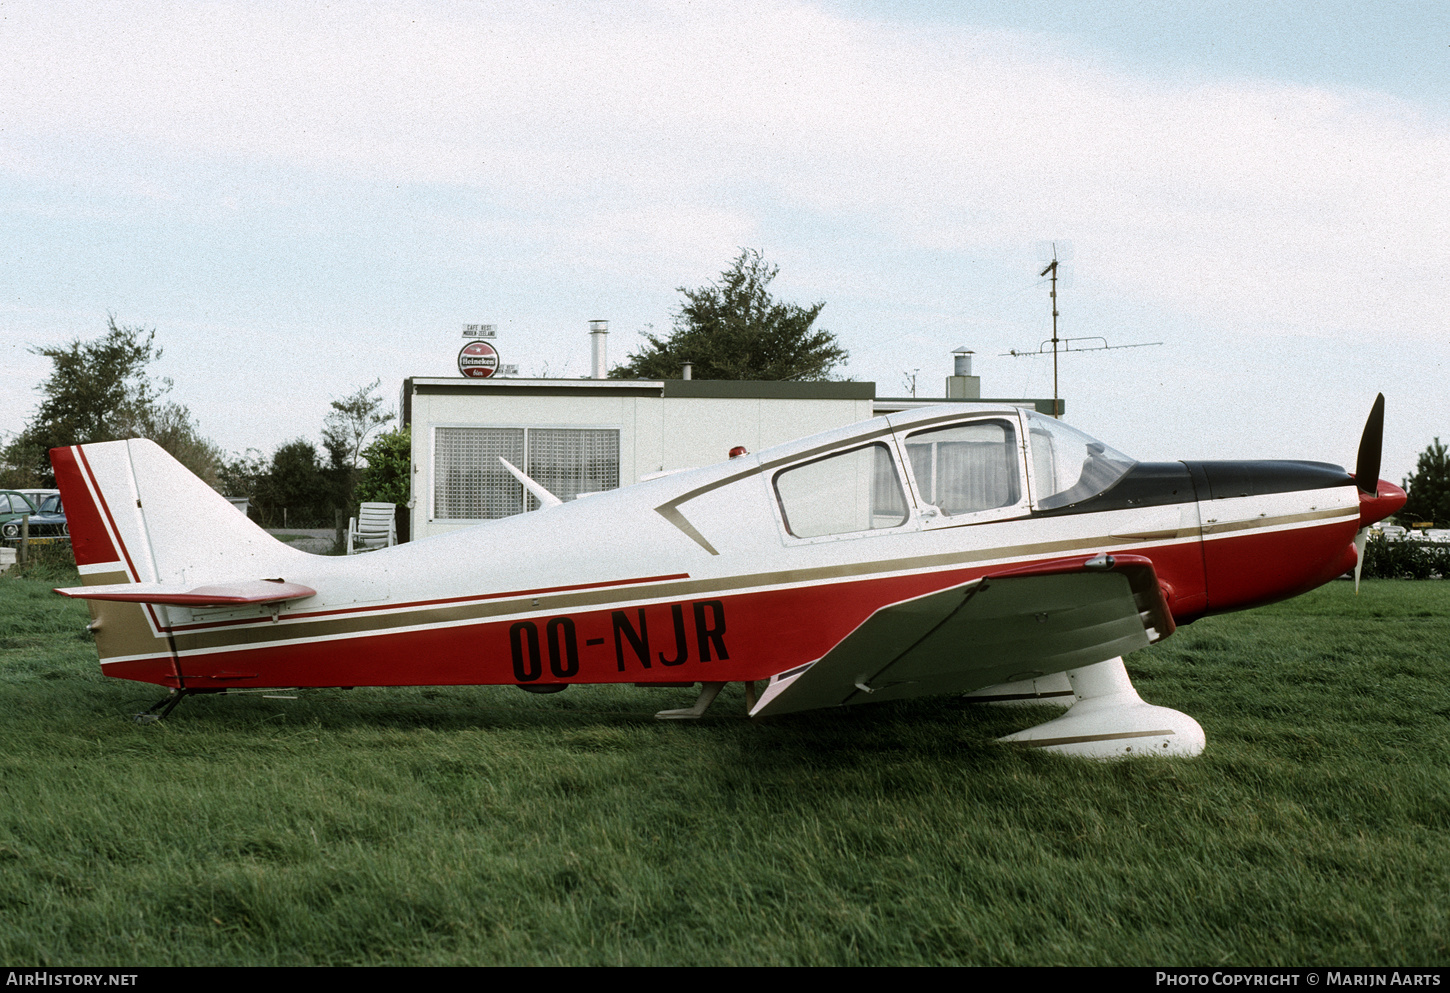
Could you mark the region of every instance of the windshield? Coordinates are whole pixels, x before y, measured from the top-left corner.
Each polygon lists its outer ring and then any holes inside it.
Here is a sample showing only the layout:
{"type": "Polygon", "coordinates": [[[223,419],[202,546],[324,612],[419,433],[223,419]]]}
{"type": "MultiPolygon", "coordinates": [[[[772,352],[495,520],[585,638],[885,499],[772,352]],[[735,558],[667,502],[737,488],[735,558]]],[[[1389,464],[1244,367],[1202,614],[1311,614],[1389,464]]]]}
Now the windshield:
{"type": "Polygon", "coordinates": [[[8,512],[18,514],[33,514],[37,512],[32,502],[23,494],[16,492],[10,492],[6,503],[6,494],[0,494],[0,512],[8,512]]]}
{"type": "Polygon", "coordinates": [[[1028,412],[1031,453],[1037,509],[1045,510],[1060,508],[1083,501],[1108,489],[1134,465],[1136,460],[1053,418],[1028,412]]]}

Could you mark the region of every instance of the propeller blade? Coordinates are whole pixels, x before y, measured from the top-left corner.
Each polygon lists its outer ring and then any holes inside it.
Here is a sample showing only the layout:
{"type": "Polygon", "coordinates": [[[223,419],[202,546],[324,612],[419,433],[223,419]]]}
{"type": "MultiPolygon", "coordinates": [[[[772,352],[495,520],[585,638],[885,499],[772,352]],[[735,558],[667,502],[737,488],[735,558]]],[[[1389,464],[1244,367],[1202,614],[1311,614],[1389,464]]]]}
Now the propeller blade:
{"type": "Polygon", "coordinates": [[[1364,561],[1364,557],[1368,534],[1368,528],[1361,528],[1355,536],[1354,543],[1357,553],[1357,559],[1354,569],[1355,594],[1358,595],[1361,575],[1364,561]]]}
{"type": "Polygon", "coordinates": [[[1357,486],[1361,491],[1372,495],[1377,493],[1382,452],[1384,413],[1384,395],[1379,393],[1366,422],[1360,445],[1357,459],[1355,477],[1357,486]]]}

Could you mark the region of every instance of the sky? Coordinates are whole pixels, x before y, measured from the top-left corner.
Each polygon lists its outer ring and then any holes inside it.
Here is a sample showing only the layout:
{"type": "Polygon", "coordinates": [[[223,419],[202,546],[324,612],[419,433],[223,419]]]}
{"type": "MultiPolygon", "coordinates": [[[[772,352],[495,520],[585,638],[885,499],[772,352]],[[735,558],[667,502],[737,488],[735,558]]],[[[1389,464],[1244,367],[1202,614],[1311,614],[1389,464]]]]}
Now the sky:
{"type": "Polygon", "coordinates": [[[779,266],[778,298],[826,305],[819,320],[851,354],[837,376],[876,382],[878,396],[941,395],[954,348],[970,347],[985,396],[1051,396],[1052,359],[1013,357],[1052,336],[1044,251],[1060,252],[1059,334],[1126,347],[1066,355],[1059,370],[1068,421],[1137,458],[1308,458],[1351,465],[1374,394],[1387,396],[1384,478],[1399,482],[1436,435],[1450,439],[1446,306],[1450,190],[1450,6],[1443,3],[850,2],[540,3],[0,3],[0,395],[0,441],[25,425],[50,364],[30,349],[101,335],[108,321],[154,329],[165,354],[154,366],[207,435],[230,452],[318,436],[329,403],[376,379],[392,405],[405,376],[454,375],[462,323],[497,323],[501,357],[527,375],[586,376],[590,319],[610,320],[610,358],[623,361],[645,331],[668,332],[682,288],[708,284],[746,247],[779,266]]]}

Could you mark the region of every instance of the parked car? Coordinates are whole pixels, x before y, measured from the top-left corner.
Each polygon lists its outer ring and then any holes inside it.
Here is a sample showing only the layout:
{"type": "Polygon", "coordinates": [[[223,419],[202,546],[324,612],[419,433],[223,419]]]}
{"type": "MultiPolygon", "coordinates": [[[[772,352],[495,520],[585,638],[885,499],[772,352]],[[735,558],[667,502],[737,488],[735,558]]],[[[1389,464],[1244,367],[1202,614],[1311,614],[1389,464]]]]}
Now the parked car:
{"type": "Polygon", "coordinates": [[[37,543],[68,540],[69,530],[63,513],[43,513],[22,493],[15,491],[0,491],[0,538],[7,542],[19,541],[22,533],[22,517],[28,513],[30,517],[28,532],[30,540],[37,543]]]}
{"type": "Polygon", "coordinates": [[[48,489],[42,488],[28,488],[20,487],[10,492],[17,492],[25,496],[31,504],[39,508],[46,497],[58,495],[60,490],[52,488],[48,489]]]}

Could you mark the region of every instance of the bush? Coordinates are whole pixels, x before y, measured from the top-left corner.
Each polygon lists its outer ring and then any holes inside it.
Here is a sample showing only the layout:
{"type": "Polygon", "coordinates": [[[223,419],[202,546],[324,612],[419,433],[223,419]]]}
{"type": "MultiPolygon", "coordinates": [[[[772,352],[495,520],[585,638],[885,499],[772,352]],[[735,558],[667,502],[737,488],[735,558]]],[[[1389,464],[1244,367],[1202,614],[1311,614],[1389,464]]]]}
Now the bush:
{"type": "MultiPolygon", "coordinates": [[[[13,578],[26,578],[54,584],[71,586],[80,585],[71,544],[67,541],[41,544],[31,544],[28,549],[28,561],[23,565],[18,563],[1,573],[0,577],[13,578]]],[[[7,547],[16,547],[16,543],[7,543],[7,547]]]]}
{"type": "Polygon", "coordinates": [[[1425,579],[1450,577],[1450,545],[1418,540],[1403,539],[1389,542],[1383,535],[1371,534],[1366,544],[1362,576],[1366,578],[1398,578],[1425,579]]]}
{"type": "Polygon", "coordinates": [[[356,491],[354,507],[361,502],[389,502],[400,506],[406,505],[410,497],[411,474],[411,442],[409,429],[405,427],[397,431],[381,435],[362,453],[367,462],[356,491]]]}

